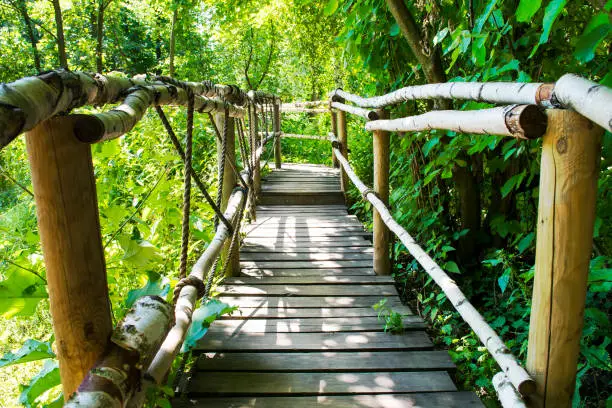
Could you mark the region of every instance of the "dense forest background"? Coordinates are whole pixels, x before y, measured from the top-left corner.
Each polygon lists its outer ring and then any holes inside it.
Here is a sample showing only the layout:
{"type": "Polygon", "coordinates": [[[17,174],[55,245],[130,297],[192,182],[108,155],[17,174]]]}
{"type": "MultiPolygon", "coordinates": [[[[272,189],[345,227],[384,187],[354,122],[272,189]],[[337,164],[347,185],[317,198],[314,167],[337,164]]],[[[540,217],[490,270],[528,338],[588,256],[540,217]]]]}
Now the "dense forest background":
{"type": "MultiPolygon", "coordinates": [[[[552,81],[569,71],[612,87],[612,0],[437,0],[433,1],[371,0],[224,0],[0,0],[0,83],[59,67],[131,76],[144,73],[162,73],[193,81],[206,79],[279,94],[284,101],[325,99],[329,91],[337,87],[368,97],[412,84],[447,81],[552,81]]],[[[455,279],[516,354],[525,359],[532,287],[538,190],[540,141],[526,141],[434,131],[392,136],[391,206],[396,217],[455,279]]],[[[152,292],[168,294],[178,275],[182,169],[157,118],[151,113],[121,140],[93,146],[101,222],[114,318],[118,319],[137,295],[152,292]]],[[[22,138],[0,152],[0,313],[3,319],[0,334],[0,376],[0,406],[58,406],[61,402],[45,282],[45,277],[24,143],[22,138]]],[[[612,135],[606,132],[601,165],[597,215],[575,407],[611,407],[612,376],[610,315],[612,280],[612,135]]],[[[490,381],[496,370],[494,362],[448,303],[398,242],[394,247],[394,276],[406,299],[431,323],[431,333],[440,346],[448,348],[458,366],[457,385],[476,390],[488,405],[497,406],[490,381]]],[[[366,184],[372,185],[372,142],[361,121],[349,120],[350,160],[366,184]]],[[[212,180],[216,177],[214,137],[206,119],[196,117],[194,168],[212,180]]],[[[284,160],[331,164],[328,144],[309,140],[283,140],[284,160]]],[[[330,126],[328,115],[287,114],[282,127],[286,133],[326,134],[330,126]]],[[[194,200],[192,259],[196,257],[212,236],[212,210],[194,200]]],[[[372,214],[355,189],[350,191],[351,208],[368,225],[372,214]]],[[[416,101],[396,108],[391,115],[417,114],[439,106],[416,101]]],[[[171,391],[167,387],[151,400],[151,405],[167,406],[171,391]]],[[[184,113],[178,108],[171,115],[176,126],[184,125],[184,113]]],[[[470,102],[453,104],[454,108],[475,109],[486,105],[470,102]]]]}

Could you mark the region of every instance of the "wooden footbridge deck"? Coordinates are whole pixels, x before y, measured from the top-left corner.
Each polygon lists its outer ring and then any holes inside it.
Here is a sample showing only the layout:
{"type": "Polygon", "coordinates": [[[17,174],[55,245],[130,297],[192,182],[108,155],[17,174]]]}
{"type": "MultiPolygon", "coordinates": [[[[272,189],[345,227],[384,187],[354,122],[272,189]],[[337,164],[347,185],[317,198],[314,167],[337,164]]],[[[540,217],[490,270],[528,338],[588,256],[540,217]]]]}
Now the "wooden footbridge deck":
{"type": "Polygon", "coordinates": [[[401,303],[391,277],[375,275],[372,268],[372,245],[360,222],[347,212],[340,186],[338,171],[321,166],[283,164],[283,169],[275,170],[263,180],[261,206],[257,210],[257,222],[249,225],[241,252],[241,276],[227,279],[218,290],[221,301],[240,307],[240,313],[215,322],[198,344],[199,355],[195,372],[187,386],[188,397],[192,406],[213,407],[307,407],[315,406],[348,407],[476,407],[483,406],[473,393],[458,391],[449,374],[455,368],[447,352],[434,349],[425,331],[424,321],[401,303]],[[372,306],[384,297],[394,309],[404,314],[405,334],[397,335],[383,332],[383,326],[372,306]]]}

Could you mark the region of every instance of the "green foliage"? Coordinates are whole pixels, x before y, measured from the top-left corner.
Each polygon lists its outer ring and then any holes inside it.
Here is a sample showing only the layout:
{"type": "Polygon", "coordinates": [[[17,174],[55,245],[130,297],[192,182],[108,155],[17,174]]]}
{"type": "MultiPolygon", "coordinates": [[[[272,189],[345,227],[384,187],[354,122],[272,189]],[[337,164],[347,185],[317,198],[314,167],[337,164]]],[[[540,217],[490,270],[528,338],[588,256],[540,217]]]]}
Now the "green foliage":
{"type": "Polygon", "coordinates": [[[377,303],[372,306],[377,313],[378,320],[384,322],[384,331],[394,333],[394,334],[403,333],[404,329],[403,320],[403,316],[399,313],[393,310],[387,303],[388,299],[384,298],[377,303]]]}
{"type": "MultiPolygon", "coordinates": [[[[19,402],[24,406],[28,408],[38,407],[37,400],[42,394],[61,384],[59,369],[59,365],[57,360],[48,360],[41,371],[32,379],[28,385],[22,388],[19,398],[19,402]]],[[[52,407],[54,408],[63,406],[63,398],[61,397],[56,400],[44,405],[47,407],[52,407]]]]}
{"type": "Polygon", "coordinates": [[[229,305],[215,299],[206,299],[199,308],[194,311],[192,318],[192,323],[186,335],[181,351],[183,353],[190,351],[207,332],[210,325],[217,319],[224,315],[230,315],[238,309],[238,307],[229,305]]]}
{"type": "Polygon", "coordinates": [[[28,339],[16,353],[9,352],[0,358],[0,368],[16,364],[20,364],[28,362],[51,358],[56,356],[54,352],[52,351],[50,342],[42,342],[32,339],[28,339]]]}

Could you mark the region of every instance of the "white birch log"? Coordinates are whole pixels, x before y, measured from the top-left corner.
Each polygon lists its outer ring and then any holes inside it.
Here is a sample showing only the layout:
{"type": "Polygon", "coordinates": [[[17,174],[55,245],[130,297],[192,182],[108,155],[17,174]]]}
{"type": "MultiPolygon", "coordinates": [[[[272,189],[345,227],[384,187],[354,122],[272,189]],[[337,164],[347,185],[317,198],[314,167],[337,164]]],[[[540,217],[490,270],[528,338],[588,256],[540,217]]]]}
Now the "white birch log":
{"type": "Polygon", "coordinates": [[[323,108],[313,108],[295,107],[282,105],[281,108],[281,112],[284,113],[303,113],[318,114],[329,113],[329,109],[323,108]]]}
{"type": "MultiPolygon", "coordinates": [[[[129,93],[121,105],[109,111],[90,115],[79,115],[75,125],[75,134],[80,141],[91,143],[95,143],[120,137],[131,130],[141,119],[152,104],[163,105],[186,106],[188,102],[188,94],[184,89],[165,85],[153,85],[149,86],[142,86],[129,93]]],[[[231,117],[243,117],[244,109],[240,107],[226,103],[220,100],[199,96],[194,96],[194,110],[199,113],[208,112],[224,112],[227,107],[231,117]]]]}
{"type": "Polygon", "coordinates": [[[320,107],[325,107],[329,105],[329,101],[325,100],[319,100],[317,101],[300,101],[288,102],[283,104],[284,107],[307,108],[320,107]]]}
{"type": "Polygon", "coordinates": [[[553,93],[553,98],[557,100],[563,107],[570,108],[581,114],[599,125],[608,131],[612,131],[612,89],[572,74],[566,74],[556,82],[553,93]]]}
{"type": "Polygon", "coordinates": [[[339,102],[335,102],[335,101],[330,104],[331,108],[336,109],[358,116],[362,117],[368,120],[373,121],[378,119],[378,115],[375,111],[353,106],[339,102]]]}
{"type": "Polygon", "coordinates": [[[329,94],[332,100],[340,98],[364,108],[380,108],[408,101],[423,99],[457,99],[500,104],[533,104],[551,108],[550,97],[553,84],[532,83],[491,82],[487,83],[473,82],[448,82],[405,87],[385,95],[365,98],[338,89],[329,94]]]}
{"type": "MultiPolygon", "coordinates": [[[[98,106],[110,103],[115,103],[124,97],[127,90],[135,86],[169,86],[157,81],[149,81],[141,77],[132,79],[116,76],[112,74],[106,75],[97,74],[93,75],[76,71],[57,70],[33,77],[27,77],[14,82],[0,85],[0,148],[4,147],[21,133],[32,129],[38,124],[60,113],[67,112],[73,109],[87,105],[98,106]]],[[[189,83],[194,85],[193,92],[199,96],[214,96],[221,99],[225,102],[231,102],[235,95],[239,95],[238,99],[245,99],[235,86],[212,85],[189,83]]],[[[268,94],[257,94],[261,99],[269,98],[268,94]]]]}
{"type": "Polygon", "coordinates": [[[142,386],[143,378],[143,367],[147,367],[168,332],[171,313],[171,306],[158,296],[145,296],[138,299],[112,333],[111,344],[106,353],[89,372],[77,390],[63,406],[73,408],[80,407],[115,408],[124,407],[127,402],[142,386]]]}
{"type": "Polygon", "coordinates": [[[469,111],[456,111],[448,110],[427,112],[421,115],[389,120],[377,120],[366,123],[365,129],[369,131],[380,130],[399,132],[410,132],[436,129],[449,130],[461,133],[482,134],[488,134],[514,137],[524,139],[532,139],[540,137],[545,133],[547,120],[545,114],[535,105],[511,105],[503,107],[469,111]]]}
{"type": "MultiPolygon", "coordinates": [[[[515,387],[523,395],[529,395],[535,392],[535,382],[510,352],[501,339],[469,301],[458,286],[416,242],[410,234],[394,220],[390,212],[382,200],[359,179],[346,159],[337,148],[333,149],[339,162],[351,180],[368,201],[376,208],[385,224],[394,232],[410,253],[442,290],[448,299],[460,314],[465,322],[469,325],[515,387]]],[[[331,132],[328,138],[333,142],[337,142],[336,138],[331,132]]]]}
{"type": "Polygon", "coordinates": [[[504,408],[527,408],[527,407],[520,394],[516,390],[505,374],[503,372],[499,372],[493,377],[492,382],[498,396],[498,398],[504,408]]]}
{"type": "MultiPolygon", "coordinates": [[[[162,383],[185,338],[187,332],[191,323],[192,315],[197,299],[197,289],[193,286],[184,286],[178,296],[175,308],[175,324],[170,330],[150,365],[146,374],[153,379],[157,385],[162,383]]],[[[212,240],[204,252],[193,267],[190,275],[204,281],[206,275],[230,234],[225,224],[220,223],[212,240]]],[[[245,197],[244,191],[238,188],[234,190],[229,200],[224,216],[233,223],[239,209],[245,197]]]]}
{"type": "Polygon", "coordinates": [[[322,140],[326,141],[327,139],[323,136],[316,135],[312,135],[294,134],[282,133],[281,137],[286,138],[305,139],[318,140],[322,140]]]}

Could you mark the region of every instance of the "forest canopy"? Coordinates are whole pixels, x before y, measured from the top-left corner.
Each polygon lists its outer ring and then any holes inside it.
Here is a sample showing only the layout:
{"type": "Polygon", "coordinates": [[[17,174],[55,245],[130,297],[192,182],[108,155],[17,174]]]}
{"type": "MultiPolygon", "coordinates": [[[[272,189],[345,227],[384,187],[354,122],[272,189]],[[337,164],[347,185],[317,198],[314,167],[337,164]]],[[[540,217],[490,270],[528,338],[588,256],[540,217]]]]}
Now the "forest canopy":
{"type": "MultiPolygon", "coordinates": [[[[0,0],[0,82],[8,82],[61,67],[75,71],[110,73],[127,77],[143,74],[169,75],[182,80],[235,84],[246,90],[261,90],[279,95],[283,102],[324,100],[337,87],[362,96],[380,95],[405,86],[448,81],[554,82],[565,73],[574,73],[612,88],[612,0],[412,0],[223,0],[0,0]]],[[[391,207],[396,218],[455,280],[522,362],[526,357],[535,257],[535,228],[538,204],[541,142],[458,134],[436,130],[391,136],[391,207]]],[[[139,294],[154,293],[170,296],[178,277],[182,165],[164,136],[164,128],[150,111],[130,133],[116,141],[92,146],[102,233],[114,322],[120,319],[139,294]]],[[[0,152],[0,311],[3,321],[0,333],[0,380],[0,406],[60,406],[59,374],[50,319],[43,258],[37,227],[31,180],[23,137],[0,152]]],[[[595,232],[574,407],[611,407],[612,382],[610,295],[612,288],[612,134],[605,132],[598,186],[595,232]]],[[[465,389],[475,389],[489,406],[497,406],[491,382],[496,364],[439,290],[435,288],[400,242],[393,247],[393,275],[405,298],[429,323],[437,345],[448,348],[458,370],[454,380],[465,389]]],[[[372,186],[372,142],[361,121],[348,121],[351,165],[366,184],[372,186]]],[[[196,118],[194,169],[208,179],[216,178],[215,135],[205,118],[196,118]]],[[[330,145],[310,140],[282,140],[283,161],[331,164],[330,145]]],[[[287,133],[325,135],[330,130],[330,115],[297,114],[285,114],[281,129],[287,133]]],[[[213,211],[204,203],[196,203],[190,220],[194,249],[190,263],[213,236],[213,211]]],[[[475,102],[420,101],[401,104],[391,110],[391,116],[413,115],[440,108],[479,109],[490,105],[475,102]]],[[[370,228],[371,210],[354,187],[348,192],[352,211],[370,228]]],[[[150,397],[151,406],[168,406],[172,391],[168,386],[150,397]]],[[[173,124],[184,127],[184,110],[178,108],[168,112],[173,124]]]]}

